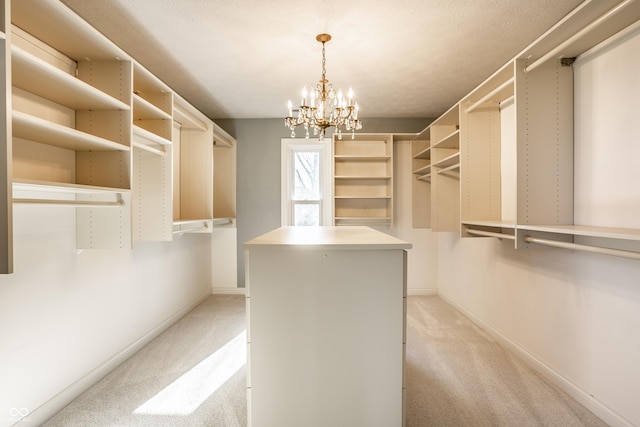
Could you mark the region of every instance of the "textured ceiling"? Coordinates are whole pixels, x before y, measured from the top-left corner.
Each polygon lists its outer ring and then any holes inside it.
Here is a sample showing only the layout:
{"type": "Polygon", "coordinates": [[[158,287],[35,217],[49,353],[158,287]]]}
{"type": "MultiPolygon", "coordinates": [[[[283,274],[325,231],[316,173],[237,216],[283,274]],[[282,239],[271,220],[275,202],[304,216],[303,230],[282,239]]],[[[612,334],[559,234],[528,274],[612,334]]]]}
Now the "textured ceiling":
{"type": "Polygon", "coordinates": [[[334,38],[326,45],[327,78],[337,87],[346,90],[352,85],[361,108],[361,117],[437,117],[579,4],[581,0],[304,0],[296,2],[280,0],[61,0],[211,118],[272,118],[285,116],[287,99],[297,104],[301,87],[314,85],[321,77],[321,44],[314,40],[317,34],[327,32],[334,38]]]}

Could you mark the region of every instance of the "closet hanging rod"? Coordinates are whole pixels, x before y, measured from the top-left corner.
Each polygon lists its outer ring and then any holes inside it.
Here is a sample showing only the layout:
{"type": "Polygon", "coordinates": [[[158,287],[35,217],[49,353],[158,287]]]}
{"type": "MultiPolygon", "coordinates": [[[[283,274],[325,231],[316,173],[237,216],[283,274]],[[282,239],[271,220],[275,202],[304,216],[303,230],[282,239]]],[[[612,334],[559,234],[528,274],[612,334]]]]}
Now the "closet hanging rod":
{"type": "Polygon", "coordinates": [[[622,10],[627,6],[636,0],[625,0],[620,3],[583,28],[583,29],[577,32],[560,44],[524,68],[525,73],[530,72],[552,58],[556,57],[560,52],[572,43],[579,39],[592,30],[622,10]]]}
{"type": "Polygon", "coordinates": [[[467,113],[470,113],[489,100],[494,96],[504,89],[510,85],[512,85],[514,81],[514,77],[512,77],[488,93],[473,104],[469,106],[466,110],[467,113]]]}
{"type": "Polygon", "coordinates": [[[524,241],[528,243],[532,243],[566,249],[582,251],[601,254],[640,260],[640,253],[626,250],[605,248],[603,247],[558,241],[536,238],[529,236],[525,236],[524,241]]]}
{"type": "Polygon", "coordinates": [[[199,232],[203,230],[208,230],[209,226],[206,224],[200,226],[192,228],[175,230],[174,229],[173,234],[181,234],[188,233],[199,232]]]}
{"type": "Polygon", "coordinates": [[[580,54],[576,61],[582,61],[607,49],[618,42],[636,31],[640,28],[640,21],[636,21],[636,22],[632,24],[615,34],[588,50],[580,54]]]}
{"type": "Polygon", "coordinates": [[[78,207],[120,207],[124,205],[124,201],[120,200],[116,201],[103,201],[65,200],[47,199],[13,198],[13,204],[23,204],[42,205],[55,206],[78,207]]]}
{"type": "Polygon", "coordinates": [[[515,240],[515,236],[513,235],[503,233],[499,233],[486,231],[473,229],[467,229],[467,233],[469,234],[482,236],[489,237],[495,237],[499,239],[502,239],[515,240]]]}

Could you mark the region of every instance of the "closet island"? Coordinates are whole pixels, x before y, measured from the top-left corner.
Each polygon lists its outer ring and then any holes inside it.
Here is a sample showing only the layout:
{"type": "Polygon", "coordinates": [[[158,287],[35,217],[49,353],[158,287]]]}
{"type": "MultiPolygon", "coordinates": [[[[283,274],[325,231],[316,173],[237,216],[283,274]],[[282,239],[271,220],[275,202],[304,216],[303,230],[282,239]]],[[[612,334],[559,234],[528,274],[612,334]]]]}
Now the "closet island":
{"type": "Polygon", "coordinates": [[[245,243],[247,276],[246,291],[248,326],[247,332],[248,352],[247,386],[249,425],[253,427],[294,425],[317,426],[354,426],[359,425],[387,427],[404,425],[404,384],[403,377],[405,346],[406,291],[406,250],[411,248],[411,244],[365,226],[341,226],[337,227],[282,227],[245,243]]]}

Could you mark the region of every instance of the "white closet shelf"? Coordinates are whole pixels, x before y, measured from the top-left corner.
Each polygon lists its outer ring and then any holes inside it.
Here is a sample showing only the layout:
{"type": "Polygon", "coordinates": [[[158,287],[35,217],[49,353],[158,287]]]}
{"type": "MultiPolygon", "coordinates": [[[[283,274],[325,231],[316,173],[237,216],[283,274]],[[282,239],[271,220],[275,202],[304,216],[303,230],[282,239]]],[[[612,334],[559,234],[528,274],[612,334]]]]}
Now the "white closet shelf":
{"type": "Polygon", "coordinates": [[[134,139],[138,141],[139,143],[164,146],[166,145],[170,145],[173,143],[171,141],[156,134],[141,127],[134,124],[132,128],[134,139]]]}
{"type": "Polygon", "coordinates": [[[103,138],[55,123],[21,112],[13,110],[12,115],[13,135],[17,137],[58,147],[78,151],[100,150],[103,151],[127,151],[131,148],[120,143],[103,138]]]}
{"type": "Polygon", "coordinates": [[[343,175],[339,176],[335,176],[334,179],[351,180],[387,180],[391,179],[391,176],[364,176],[343,175]]]}
{"type": "Polygon", "coordinates": [[[12,23],[41,40],[46,40],[49,45],[66,55],[76,60],[87,60],[99,61],[121,59],[125,60],[129,59],[128,55],[71,10],[66,6],[57,1],[26,0],[12,1],[11,8],[11,17],[12,23]]]}
{"type": "Polygon", "coordinates": [[[138,94],[134,93],[133,96],[133,114],[134,120],[172,120],[172,116],[138,94]]]}
{"type": "Polygon", "coordinates": [[[370,199],[391,199],[391,196],[363,196],[365,195],[358,196],[338,195],[334,197],[336,198],[334,199],[359,199],[363,200],[370,199]]]}
{"type": "Polygon", "coordinates": [[[471,220],[467,221],[462,221],[462,224],[466,226],[474,226],[489,227],[502,228],[515,229],[516,227],[515,222],[496,221],[490,220],[482,221],[484,220],[471,220]]]}
{"type": "Polygon", "coordinates": [[[391,156],[387,155],[376,156],[374,155],[335,155],[334,157],[336,161],[343,161],[347,162],[348,161],[387,161],[391,159],[391,156]]]}
{"type": "Polygon", "coordinates": [[[430,159],[431,155],[431,146],[427,147],[415,155],[414,154],[413,159],[430,159]]]}
{"type": "Polygon", "coordinates": [[[431,169],[431,165],[429,164],[413,171],[413,174],[420,175],[424,175],[429,173],[431,169]]]}
{"type": "Polygon", "coordinates": [[[21,179],[13,179],[13,189],[16,190],[63,193],[76,194],[117,194],[130,193],[129,189],[106,187],[69,183],[33,180],[21,179]]]}
{"type": "Polygon", "coordinates": [[[134,61],[134,91],[145,93],[170,93],[172,92],[170,88],[140,64],[134,61]]]}
{"type": "Polygon", "coordinates": [[[452,148],[459,149],[459,129],[457,129],[434,144],[431,148],[452,148]]]}
{"type": "Polygon", "coordinates": [[[457,152],[453,154],[432,164],[433,169],[434,168],[447,168],[452,166],[457,165],[459,166],[460,158],[460,154],[461,153],[457,152]]]}
{"type": "Polygon", "coordinates": [[[341,225],[336,222],[341,221],[344,225],[348,224],[352,225],[356,223],[363,225],[367,224],[374,225],[379,225],[389,223],[391,222],[391,217],[360,216],[356,216],[350,217],[338,216],[335,217],[336,225],[341,225]]]}
{"type": "Polygon", "coordinates": [[[11,50],[12,56],[12,84],[15,86],[64,106],[77,110],[130,110],[129,105],[109,95],[81,80],[57,68],[17,47],[12,46],[11,50]]]}

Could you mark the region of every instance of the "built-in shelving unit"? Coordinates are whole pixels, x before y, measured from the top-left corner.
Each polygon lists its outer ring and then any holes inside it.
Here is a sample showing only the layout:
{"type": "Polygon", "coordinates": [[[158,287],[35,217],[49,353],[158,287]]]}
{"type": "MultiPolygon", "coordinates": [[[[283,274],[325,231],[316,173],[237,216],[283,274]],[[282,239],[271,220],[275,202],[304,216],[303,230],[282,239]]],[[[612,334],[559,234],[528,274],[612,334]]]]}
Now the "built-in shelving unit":
{"type": "Polygon", "coordinates": [[[412,170],[414,177],[412,181],[412,198],[413,202],[412,217],[412,223],[414,228],[431,228],[431,185],[432,173],[431,156],[430,133],[430,128],[428,127],[411,142],[412,156],[412,170]]]}
{"type": "Polygon", "coordinates": [[[236,178],[235,174],[236,154],[236,143],[235,139],[220,127],[214,124],[214,217],[214,226],[226,226],[233,225],[236,217],[236,178]]]}
{"type": "MultiPolygon", "coordinates": [[[[425,223],[424,216],[416,218],[416,213],[424,211],[425,203],[431,203],[431,228],[435,231],[455,231],[460,227],[462,237],[494,237],[513,241],[515,248],[554,247],[640,259],[640,221],[621,221],[594,205],[592,193],[597,193],[589,164],[583,165],[584,160],[575,158],[576,150],[581,150],[585,138],[599,139],[588,143],[607,144],[608,152],[626,153],[625,145],[633,138],[620,127],[616,114],[603,118],[615,131],[615,135],[574,135],[574,117],[580,120],[592,110],[592,104],[584,109],[575,93],[574,68],[583,55],[594,55],[594,51],[607,49],[600,45],[614,46],[622,39],[640,31],[640,3],[632,1],[585,2],[497,71],[424,130],[429,138],[417,137],[413,142],[414,202],[414,223],[425,223]],[[610,227],[617,222],[625,222],[638,228],[610,227]],[[425,197],[427,185],[432,193],[425,197]],[[591,219],[597,211],[600,219],[591,219]]],[[[602,166],[598,180],[622,182],[620,168],[602,166]]]]}
{"type": "Polygon", "coordinates": [[[431,228],[435,231],[459,231],[460,191],[460,127],[459,108],[457,104],[429,125],[431,146],[431,194],[432,198],[431,211],[431,228]]]}
{"type": "Polygon", "coordinates": [[[381,134],[357,134],[354,139],[347,139],[341,140],[334,136],[334,225],[391,225],[393,220],[393,135],[381,134]]]}
{"type": "Polygon", "coordinates": [[[174,232],[210,231],[214,220],[214,196],[219,203],[215,224],[230,223],[235,217],[235,140],[173,91],[163,82],[60,2],[41,0],[1,1],[3,11],[0,32],[0,46],[3,58],[0,76],[5,83],[2,117],[5,132],[0,138],[0,162],[7,173],[0,176],[0,273],[12,273],[12,218],[14,205],[37,205],[76,208],[77,248],[131,248],[135,241],[166,241],[174,238],[174,232]],[[214,190],[214,155],[220,150],[216,183],[214,190]],[[12,31],[8,41],[5,31],[12,31]]]}
{"type": "Polygon", "coordinates": [[[170,88],[139,64],[134,63],[133,72],[133,124],[132,128],[133,158],[133,241],[169,241],[173,239],[172,168],[173,152],[172,148],[173,106],[173,93],[170,88]]]}
{"type": "Polygon", "coordinates": [[[174,233],[187,232],[211,232],[214,215],[213,208],[213,167],[214,151],[213,122],[181,98],[176,96],[174,100],[173,116],[174,120],[173,131],[173,229],[174,233]]]}
{"type": "Polygon", "coordinates": [[[23,196],[14,198],[13,203],[45,204],[77,207],[77,244],[79,248],[130,248],[131,132],[131,106],[132,64],[119,49],[67,9],[53,2],[27,0],[12,3],[12,36],[11,55],[12,77],[12,137],[14,190],[23,196]],[[57,193],[68,194],[61,199],[57,193]]]}

